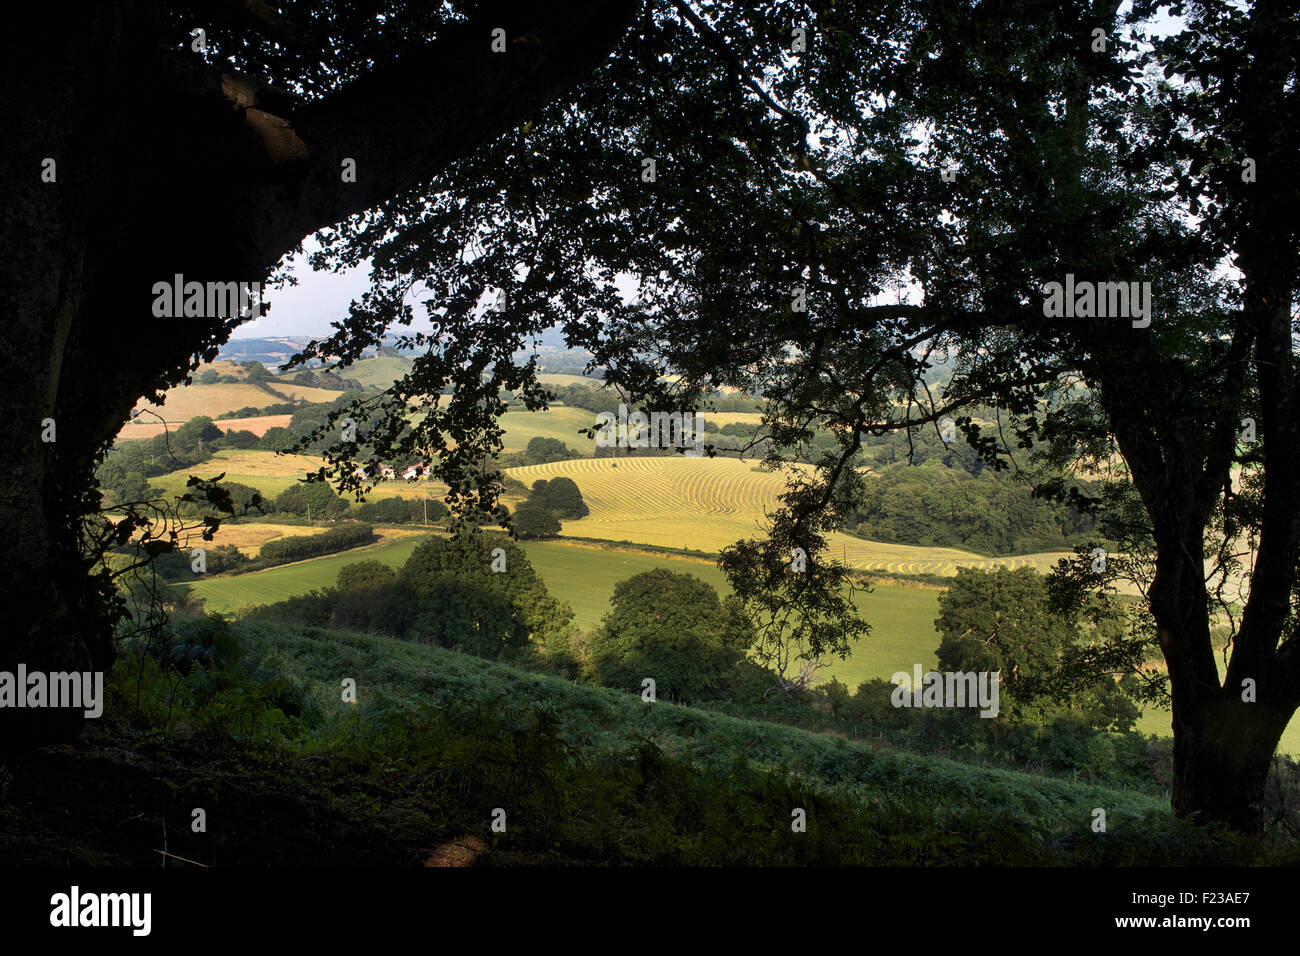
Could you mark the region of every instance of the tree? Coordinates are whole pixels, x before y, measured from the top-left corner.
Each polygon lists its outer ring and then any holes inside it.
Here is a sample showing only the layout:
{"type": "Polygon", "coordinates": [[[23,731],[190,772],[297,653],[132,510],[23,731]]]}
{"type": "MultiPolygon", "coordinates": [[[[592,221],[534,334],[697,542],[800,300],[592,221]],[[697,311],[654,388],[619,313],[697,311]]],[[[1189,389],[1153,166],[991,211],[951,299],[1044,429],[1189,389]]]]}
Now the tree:
{"type": "Polygon", "coordinates": [[[339,571],[337,577],[337,586],[340,591],[354,591],[385,587],[393,584],[396,580],[396,573],[393,568],[377,560],[367,560],[344,565],[339,571]]]}
{"type": "Polygon", "coordinates": [[[581,518],[589,512],[577,485],[570,477],[560,476],[547,481],[539,479],[534,484],[528,501],[550,511],[559,518],[581,518]]]}
{"type": "MultiPolygon", "coordinates": [[[[157,399],[215,353],[245,316],[155,317],[154,284],[181,274],[186,282],[261,282],[306,235],[379,205],[418,194],[431,176],[513,127],[598,67],[627,28],[637,3],[569,0],[546,4],[492,1],[405,7],[377,18],[367,5],[346,2],[287,19],[265,4],[197,5],[194,10],[120,1],[71,15],[57,4],[37,7],[21,38],[10,30],[3,52],[13,76],[1,95],[14,168],[0,178],[0,249],[5,263],[0,298],[12,329],[0,353],[7,396],[0,455],[0,530],[26,547],[0,562],[5,602],[15,613],[0,649],[0,668],[103,669],[114,659],[110,633],[123,613],[106,570],[87,575],[79,529],[99,499],[88,491],[97,459],[142,395],[157,399]],[[151,108],[143,111],[111,91],[152,90],[151,108]],[[505,55],[491,51],[494,28],[509,38],[505,55]],[[206,51],[190,32],[202,25],[206,51]],[[119,142],[152,145],[122,151],[119,142]]],[[[0,737],[11,747],[65,737],[82,726],[79,711],[7,709],[0,737]]]]}
{"type": "Polygon", "coordinates": [[[1067,714],[1096,729],[1130,730],[1139,712],[1125,690],[1135,682],[1132,673],[1144,665],[1144,646],[1131,646],[1138,658],[1118,661],[1115,669],[1129,681],[1121,687],[1111,675],[1078,666],[1081,655],[1098,646],[1115,646],[1127,632],[1124,608],[1112,601],[1098,601],[1090,619],[1069,619],[1053,606],[1045,578],[1030,566],[1013,570],[1001,567],[992,571],[961,568],[949,588],[940,597],[936,628],[942,637],[937,653],[939,672],[998,672],[1000,705],[1011,717],[1027,717],[1042,722],[1067,714]]]}
{"type": "Polygon", "coordinates": [[[523,540],[558,536],[561,530],[561,524],[552,511],[531,499],[520,504],[516,509],[513,516],[513,527],[518,537],[523,540]]]}
{"type": "Polygon", "coordinates": [[[178,428],[173,439],[174,445],[179,451],[190,453],[202,450],[204,445],[221,438],[223,433],[208,416],[197,416],[190,419],[178,428]]]}
{"type": "Polygon", "coordinates": [[[265,431],[259,440],[259,447],[263,450],[280,452],[289,451],[296,447],[297,441],[296,436],[287,428],[280,426],[273,426],[265,431]]]}
{"type": "Polygon", "coordinates": [[[338,495],[326,482],[301,482],[290,487],[275,498],[276,509],[287,513],[306,516],[314,520],[334,519],[343,516],[350,507],[350,501],[338,495]]]}
{"type": "Polygon", "coordinates": [[[185,503],[181,510],[185,513],[218,515],[224,513],[234,516],[257,515],[269,513],[276,509],[272,502],[264,500],[257,489],[237,482],[220,481],[213,484],[209,491],[198,491],[190,492],[195,501],[185,503]]]}
{"type": "Polygon", "coordinates": [[[198,381],[201,384],[216,384],[219,380],[219,375],[215,369],[210,368],[206,370],[199,376],[198,381]]]}
{"type": "MultiPolygon", "coordinates": [[[[1300,397],[1290,323],[1297,291],[1298,159],[1281,132],[1295,126],[1297,17],[1277,0],[1242,7],[1211,0],[1186,7],[1187,30],[1139,44],[1129,28],[1157,12],[1155,2],[1063,5],[839,2],[831,5],[710,3],[700,11],[685,1],[647,7],[634,32],[596,5],[571,49],[541,25],[538,54],[600,59],[622,33],[613,56],[593,81],[572,86],[522,128],[509,107],[486,116],[447,111],[462,139],[374,108],[364,77],[303,106],[287,133],[273,89],[226,84],[254,108],[230,117],[236,137],[211,136],[220,208],[263,227],[186,244],[142,230],[102,242],[70,235],[88,222],[137,222],[128,215],[70,217],[34,178],[6,177],[6,216],[42,214],[56,227],[39,232],[5,220],[14,331],[10,455],[29,446],[32,427],[57,405],[66,446],[93,455],[149,378],[187,362],[195,343],[177,322],[143,327],[159,362],[135,354],[140,338],[71,319],[105,314],[141,281],[135,262],[206,275],[258,275],[304,232],[326,222],[318,265],[375,260],[374,285],[330,336],[295,359],[355,359],[395,322],[411,324],[411,280],[448,293],[427,299],[431,329],[404,338],[423,353],[369,414],[419,420],[371,439],[385,454],[434,454],[455,510],[491,514],[499,486],[486,464],[500,448],[506,393],[537,409],[548,400],[528,343],[553,326],[606,369],[607,394],[648,409],[688,408],[723,386],[762,398],[772,467],[807,461],[816,472],[784,506],[796,531],[828,507],[868,435],[953,425],[990,468],[1028,467],[1044,494],[1070,496],[1073,475],[1102,468],[1142,502],[1131,540],[1151,541],[1150,563],[1116,554],[1101,574],[1140,573],[1173,696],[1176,813],[1257,831],[1271,752],[1300,701],[1300,643],[1293,606],[1300,538],[1300,397]],[[300,148],[329,138],[340,99],[377,131],[357,165],[380,173],[351,189],[338,184],[337,151],[300,148]],[[391,170],[427,169],[391,143],[394,136],[429,137],[458,151],[427,187],[347,222],[342,217],[398,193],[391,170]],[[242,123],[267,132],[237,164],[265,174],[268,148],[287,162],[229,202],[227,140],[249,147],[242,123]],[[1209,621],[1232,613],[1234,655],[1219,678],[1209,621]],[[1061,289],[1086,281],[1079,316],[1060,312],[1061,289]],[[63,281],[82,249],[94,250],[87,282],[63,281]],[[941,391],[929,387],[934,359],[951,362],[955,374],[941,391]],[[806,24],[809,49],[790,48],[790,23],[806,24]],[[1241,534],[1259,541],[1247,564],[1234,557],[1241,534]],[[970,410],[996,407],[996,427],[986,429],[970,410]],[[1246,417],[1258,427],[1253,445],[1239,441],[1246,417]],[[1225,598],[1240,582],[1247,590],[1241,610],[1225,598]],[[63,369],[57,389],[38,378],[49,367],[63,369]],[[85,374],[86,354],[113,375],[85,374]]],[[[68,118],[55,76],[93,74],[102,88],[188,89],[185,83],[102,83],[122,56],[112,7],[83,23],[93,41],[15,57],[20,82],[7,91],[38,117],[15,143],[33,162],[58,143],[94,143],[153,128],[104,100],[101,137],[71,118],[46,137],[47,118],[68,118]]],[[[7,467],[0,487],[28,489],[45,507],[13,506],[0,516],[43,556],[60,536],[30,512],[67,516],[89,506],[65,500],[70,465],[47,443],[7,467]]],[[[0,577],[22,597],[74,576],[73,523],[62,532],[62,560],[14,561],[0,577]]],[[[179,204],[202,167],[177,175],[174,153],[208,141],[177,134],[156,154],[172,167],[101,180],[141,182],[179,204]]],[[[86,622],[102,620],[103,593],[73,613],[64,599],[35,602],[56,643],[79,647],[86,622]]],[[[480,104],[501,90],[449,56],[445,88],[480,104]]],[[[328,470],[351,489],[354,449],[332,446],[328,470]]],[[[269,79],[313,97],[315,74],[293,83],[291,51],[269,79]]],[[[530,78],[538,103],[560,87],[530,78]]],[[[351,64],[374,61],[358,43],[351,64]]]]}
{"type": "Polygon", "coordinates": [[[274,378],[261,362],[256,360],[250,360],[240,364],[246,371],[245,381],[252,384],[270,381],[274,378]]]}
{"type": "MultiPolygon", "coordinates": [[[[778,687],[788,696],[808,688],[832,655],[846,659],[855,642],[870,631],[870,625],[860,619],[852,599],[855,590],[870,590],[853,580],[843,564],[819,558],[826,550],[825,534],[842,523],[859,479],[852,473],[843,480],[841,494],[825,509],[808,520],[795,520],[790,509],[779,509],[772,514],[768,538],[743,540],[721,551],[718,563],[732,585],[733,597],[754,636],[751,652],[754,661],[774,674],[777,680],[762,695],[778,687]]],[[[781,497],[786,503],[797,502],[806,489],[798,476],[781,497]]]]}
{"type": "MultiPolygon", "coordinates": [[[[448,592],[446,609],[455,611],[458,629],[469,626],[475,622],[474,607],[498,621],[502,602],[509,610],[509,626],[503,631],[492,625],[491,632],[500,647],[520,648],[533,639],[544,642],[549,634],[567,627],[573,616],[573,610],[550,595],[521,548],[510,540],[491,540],[481,533],[466,532],[449,538],[431,537],[416,547],[399,573],[398,583],[410,589],[421,600],[448,592]],[[495,595],[491,601],[481,595],[495,595]]],[[[436,623],[432,614],[424,626],[440,636],[439,643],[455,638],[455,633],[436,623]]],[[[454,641],[475,643],[463,635],[454,641]]]]}
{"type": "Polygon", "coordinates": [[[560,440],[541,436],[534,436],[527,444],[525,454],[530,464],[543,464],[565,460],[578,456],[560,440]]]}
{"type": "Polygon", "coordinates": [[[691,575],[659,569],[639,574],[616,584],[609,611],[589,643],[596,678],[604,685],[641,693],[645,678],[654,679],[657,697],[687,703],[724,697],[755,636],[735,604],[721,602],[713,587],[691,575]]]}
{"type": "Polygon", "coordinates": [[[358,509],[358,516],[360,520],[392,524],[410,522],[412,507],[405,499],[398,497],[390,497],[362,504],[358,509]]]}
{"type": "Polygon", "coordinates": [[[222,446],[230,448],[243,449],[257,448],[260,440],[256,434],[247,430],[231,430],[224,433],[221,439],[222,446]]]}

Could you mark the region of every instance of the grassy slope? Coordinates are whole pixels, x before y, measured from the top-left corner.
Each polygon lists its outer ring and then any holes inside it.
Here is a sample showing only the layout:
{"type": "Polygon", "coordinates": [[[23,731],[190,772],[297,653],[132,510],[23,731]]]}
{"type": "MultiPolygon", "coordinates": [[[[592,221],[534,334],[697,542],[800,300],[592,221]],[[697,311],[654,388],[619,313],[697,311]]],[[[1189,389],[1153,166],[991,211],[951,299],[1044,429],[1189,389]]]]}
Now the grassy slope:
{"type": "Polygon", "coordinates": [[[385,701],[414,706],[429,700],[447,700],[494,709],[553,707],[563,737],[593,756],[626,748],[647,737],[666,753],[724,766],[741,755],[762,765],[785,768],[825,786],[869,800],[876,793],[914,792],[938,802],[998,811],[1020,821],[1038,837],[1087,824],[1094,807],[1106,806],[1108,823],[1131,821],[1150,812],[1167,813],[1162,802],[1144,795],[1008,771],[987,769],[917,754],[882,752],[866,744],[779,725],[733,718],[669,704],[644,704],[637,696],[608,689],[582,686],[430,646],[365,635],[251,624],[246,631],[273,653],[286,671],[309,686],[314,698],[339,717],[348,710],[339,700],[338,687],[344,676],[357,680],[358,707],[381,706],[385,701]]]}
{"type": "Polygon", "coordinates": [[[506,451],[521,451],[525,449],[529,440],[534,437],[547,437],[560,440],[571,449],[585,455],[594,455],[595,439],[579,434],[579,430],[594,427],[596,420],[596,413],[584,409],[557,405],[544,412],[510,411],[502,415],[501,424],[505,432],[502,440],[506,451]]]}
{"type": "Polygon", "coordinates": [[[410,370],[412,359],[387,356],[376,356],[363,359],[346,368],[336,371],[342,378],[358,381],[365,385],[382,388],[386,388],[410,370]]]}

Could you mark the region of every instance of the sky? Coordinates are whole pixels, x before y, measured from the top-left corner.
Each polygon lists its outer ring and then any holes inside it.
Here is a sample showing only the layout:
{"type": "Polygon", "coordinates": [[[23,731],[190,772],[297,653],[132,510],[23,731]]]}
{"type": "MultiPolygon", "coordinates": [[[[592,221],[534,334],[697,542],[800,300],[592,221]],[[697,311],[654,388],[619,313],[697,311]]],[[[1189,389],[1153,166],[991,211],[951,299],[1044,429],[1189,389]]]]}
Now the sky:
{"type": "Polygon", "coordinates": [[[267,314],[238,328],[231,337],[237,339],[289,336],[324,336],[331,333],[330,322],[346,318],[350,301],[360,297],[369,287],[369,264],[338,274],[312,271],[306,260],[306,256],[319,248],[311,237],[303,241],[304,255],[297,257],[293,273],[299,280],[299,286],[268,290],[264,295],[270,309],[267,314]]]}

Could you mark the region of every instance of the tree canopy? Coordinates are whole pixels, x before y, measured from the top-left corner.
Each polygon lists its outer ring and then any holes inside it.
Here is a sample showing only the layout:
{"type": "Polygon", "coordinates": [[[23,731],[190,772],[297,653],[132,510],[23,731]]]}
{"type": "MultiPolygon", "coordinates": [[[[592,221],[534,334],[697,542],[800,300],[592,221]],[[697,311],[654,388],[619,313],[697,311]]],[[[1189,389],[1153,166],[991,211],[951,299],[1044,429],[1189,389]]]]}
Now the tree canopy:
{"type": "Polygon", "coordinates": [[[824,552],[825,536],[861,495],[853,464],[866,436],[953,425],[991,470],[1018,469],[1043,493],[1095,514],[1117,548],[1105,564],[1062,567],[1053,592],[1066,604],[1128,576],[1151,610],[1150,643],[1165,655],[1173,701],[1175,810],[1257,830],[1268,759],[1300,699],[1296,580],[1300,534],[1300,393],[1293,340],[1300,222],[1300,160],[1288,138],[1300,112],[1295,62],[1300,16],[1282,0],[1177,2],[1182,28],[1161,36],[1148,29],[1156,0],[1009,4],[676,1],[446,4],[376,18],[345,2],[293,22],[238,4],[235,29],[214,29],[207,59],[187,54],[191,15],[105,5],[65,44],[17,50],[13,97],[35,121],[14,128],[32,175],[3,177],[8,306],[17,323],[2,371],[15,394],[3,485],[28,489],[57,522],[32,519],[26,500],[0,499],[0,520],[45,557],[10,559],[0,574],[24,605],[41,593],[7,656],[45,639],[56,659],[110,658],[104,623],[120,613],[109,577],[51,595],[52,582],[84,580],[81,520],[96,504],[79,483],[140,395],[179,381],[227,337],[235,321],[134,320],[129,335],[101,319],[171,274],[257,279],[314,230],[319,269],[371,264],[372,288],[292,364],[354,361],[389,328],[404,328],[397,345],[419,350],[410,372],[383,395],[334,409],[303,444],[329,448],[323,471],[346,491],[364,485],[338,419],[358,418],[370,450],[400,460],[429,457],[455,512],[498,516],[500,419],[511,395],[533,410],[549,401],[529,343],[556,327],[635,408],[692,409],[725,387],[760,398],[769,463],[795,476],[768,541],[732,553],[733,581],[765,582],[797,546],[815,567],[800,601],[844,584],[824,552]],[[156,229],[155,209],[191,208],[196,194],[223,211],[224,228],[156,229]],[[1210,626],[1229,619],[1232,654],[1220,678],[1210,626]],[[119,101],[123,87],[164,91],[150,111],[119,101]],[[52,190],[34,172],[52,151],[65,178],[52,190]],[[410,117],[411,90],[439,92],[420,122],[410,117]],[[85,153],[106,141],[149,142],[155,150],[85,153]],[[36,443],[33,429],[53,416],[59,441],[36,443]],[[954,376],[940,389],[930,373],[940,356],[954,376]],[[503,28],[509,55],[492,54],[489,37],[503,28]],[[65,73],[87,93],[64,102],[65,73]]]}

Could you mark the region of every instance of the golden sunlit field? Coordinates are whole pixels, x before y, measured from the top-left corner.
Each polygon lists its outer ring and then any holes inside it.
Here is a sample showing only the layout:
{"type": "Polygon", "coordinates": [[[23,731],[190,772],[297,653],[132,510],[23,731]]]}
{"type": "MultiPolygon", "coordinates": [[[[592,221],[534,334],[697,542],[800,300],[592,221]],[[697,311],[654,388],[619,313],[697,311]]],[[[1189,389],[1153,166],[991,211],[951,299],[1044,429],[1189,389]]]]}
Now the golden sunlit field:
{"type": "MultiPolygon", "coordinates": [[[[753,462],[727,458],[695,459],[679,456],[659,458],[586,459],[509,469],[506,473],[530,486],[537,479],[567,476],[576,482],[591,513],[586,518],[563,521],[563,534],[668,547],[715,552],[742,538],[759,536],[764,512],[774,507],[785,482],[780,474],[758,470],[753,462]]],[[[832,554],[856,568],[914,574],[954,575],[958,567],[1033,566],[1043,571],[1064,555],[1051,553],[989,559],[955,549],[872,542],[838,533],[831,536],[832,554]]]]}

